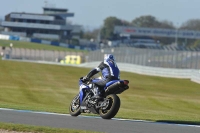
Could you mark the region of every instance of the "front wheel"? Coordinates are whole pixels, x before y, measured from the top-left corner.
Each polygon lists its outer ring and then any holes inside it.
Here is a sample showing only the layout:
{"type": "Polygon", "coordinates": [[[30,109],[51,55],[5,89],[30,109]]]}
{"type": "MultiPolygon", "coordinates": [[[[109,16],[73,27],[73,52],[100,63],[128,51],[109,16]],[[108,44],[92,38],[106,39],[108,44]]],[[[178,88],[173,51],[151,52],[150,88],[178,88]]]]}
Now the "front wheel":
{"type": "Polygon", "coordinates": [[[71,116],[77,116],[81,114],[80,109],[80,105],[79,94],[77,94],[73,99],[69,107],[69,112],[71,116]]]}
{"type": "Polygon", "coordinates": [[[120,107],[120,101],[119,97],[115,94],[110,94],[112,95],[109,95],[105,98],[108,99],[104,102],[106,105],[104,107],[100,108],[99,112],[100,116],[104,119],[110,119],[114,117],[117,113],[120,107]]]}

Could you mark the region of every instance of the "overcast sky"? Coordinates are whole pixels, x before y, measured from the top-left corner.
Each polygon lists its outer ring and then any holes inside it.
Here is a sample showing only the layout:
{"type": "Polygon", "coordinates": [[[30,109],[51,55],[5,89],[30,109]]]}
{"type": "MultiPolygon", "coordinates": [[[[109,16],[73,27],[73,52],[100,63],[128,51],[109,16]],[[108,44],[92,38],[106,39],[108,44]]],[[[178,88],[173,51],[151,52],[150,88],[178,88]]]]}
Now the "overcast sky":
{"type": "MultiPolygon", "coordinates": [[[[173,22],[174,25],[178,27],[183,23],[190,19],[200,19],[200,0],[46,0],[50,4],[57,7],[70,9],[68,11],[75,13],[74,17],[69,20],[75,24],[79,24],[90,29],[93,28],[97,28],[104,24],[103,23],[104,19],[109,16],[114,16],[124,20],[131,21],[137,17],[144,15],[150,15],[154,16],[159,20],[167,20],[173,22]]],[[[0,17],[3,18],[7,14],[11,12],[17,12],[38,13],[42,13],[42,8],[45,4],[45,0],[0,0],[1,4],[0,5],[0,17]]]]}

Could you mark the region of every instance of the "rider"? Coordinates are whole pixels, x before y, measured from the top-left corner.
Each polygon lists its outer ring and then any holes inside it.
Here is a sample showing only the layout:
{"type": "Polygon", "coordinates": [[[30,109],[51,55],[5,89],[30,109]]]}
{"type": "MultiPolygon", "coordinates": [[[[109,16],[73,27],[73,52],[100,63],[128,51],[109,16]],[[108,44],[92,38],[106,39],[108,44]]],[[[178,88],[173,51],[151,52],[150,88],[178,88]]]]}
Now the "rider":
{"type": "Polygon", "coordinates": [[[119,80],[120,78],[120,72],[118,67],[115,61],[115,59],[113,55],[111,54],[107,54],[106,56],[105,54],[104,61],[101,62],[98,67],[92,70],[84,77],[83,76],[83,81],[87,81],[88,80],[94,75],[101,71],[102,75],[102,79],[94,79],[93,82],[96,86],[94,87],[95,91],[95,93],[94,98],[98,98],[97,99],[101,98],[102,92],[105,90],[103,89],[107,82],[108,83],[110,81],[115,80],[119,80]]]}

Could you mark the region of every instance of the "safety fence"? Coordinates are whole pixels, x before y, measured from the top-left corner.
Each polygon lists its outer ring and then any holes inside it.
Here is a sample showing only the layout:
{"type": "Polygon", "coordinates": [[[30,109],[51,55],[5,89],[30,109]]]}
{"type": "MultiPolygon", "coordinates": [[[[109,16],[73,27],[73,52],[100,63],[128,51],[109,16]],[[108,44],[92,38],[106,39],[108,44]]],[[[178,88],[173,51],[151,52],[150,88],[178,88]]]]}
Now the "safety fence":
{"type": "Polygon", "coordinates": [[[155,67],[163,68],[194,69],[200,69],[200,52],[198,51],[176,51],[158,50],[146,49],[121,47],[119,48],[110,48],[92,51],[86,54],[85,52],[74,52],[58,51],[38,50],[19,48],[13,48],[5,47],[7,48],[3,51],[1,47],[0,49],[0,53],[4,53],[5,58],[32,60],[37,60],[46,61],[57,62],[66,57],[64,56],[71,55],[80,55],[82,60],[81,63],[87,62],[102,61],[103,61],[104,55],[112,53],[115,57],[117,62],[138,65],[142,66],[155,67]]]}
{"type": "Polygon", "coordinates": [[[200,69],[200,51],[172,51],[166,50],[146,49],[139,48],[125,47],[117,47],[115,48],[108,48],[89,52],[88,59],[89,62],[100,61],[104,60],[103,59],[105,54],[113,54],[115,57],[117,62],[124,63],[133,64],[137,65],[154,67],[169,68],[175,68],[200,69]]]}
{"type": "Polygon", "coordinates": [[[85,53],[83,52],[70,52],[66,51],[42,50],[29,49],[19,48],[12,48],[6,47],[3,51],[1,47],[1,49],[0,51],[4,59],[11,59],[22,60],[39,61],[56,62],[65,63],[66,57],[66,56],[70,56],[72,57],[67,60],[69,60],[68,63],[78,64],[85,62],[85,53]],[[77,63],[77,57],[79,57],[82,59],[77,63]]]}

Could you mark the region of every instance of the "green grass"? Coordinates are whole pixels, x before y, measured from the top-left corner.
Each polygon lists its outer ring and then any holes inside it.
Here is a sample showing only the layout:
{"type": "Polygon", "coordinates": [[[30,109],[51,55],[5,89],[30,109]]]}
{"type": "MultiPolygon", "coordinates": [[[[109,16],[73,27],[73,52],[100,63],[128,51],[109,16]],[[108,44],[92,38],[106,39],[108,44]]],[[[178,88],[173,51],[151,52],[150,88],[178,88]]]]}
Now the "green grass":
{"type": "Polygon", "coordinates": [[[71,129],[59,128],[54,128],[39,126],[34,126],[26,125],[18,124],[4,123],[0,123],[0,129],[2,129],[10,131],[22,132],[26,132],[39,133],[39,132],[44,133],[99,133],[97,132],[90,131],[80,130],[71,129]]]}
{"type": "Polygon", "coordinates": [[[29,42],[18,41],[8,40],[1,40],[0,38],[0,46],[2,46],[9,47],[10,45],[10,43],[12,43],[14,48],[20,48],[35,49],[40,49],[49,50],[64,51],[68,51],[83,52],[87,52],[84,50],[78,50],[67,48],[56,46],[49,45],[45,44],[41,44],[29,42]]]}
{"type": "MultiPolygon", "coordinates": [[[[78,81],[79,77],[87,74],[91,69],[66,66],[49,65],[45,64],[40,64],[6,61],[0,61],[0,107],[3,108],[24,109],[41,111],[45,111],[63,113],[68,113],[68,107],[72,99],[79,91],[78,81]]],[[[130,88],[119,96],[121,99],[121,107],[116,117],[120,118],[137,119],[157,121],[167,121],[181,123],[200,124],[200,84],[195,83],[187,79],[164,78],[153,76],[147,76],[125,72],[121,72],[121,79],[128,79],[130,82],[130,88]]]]}

